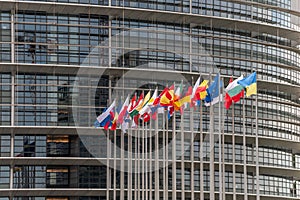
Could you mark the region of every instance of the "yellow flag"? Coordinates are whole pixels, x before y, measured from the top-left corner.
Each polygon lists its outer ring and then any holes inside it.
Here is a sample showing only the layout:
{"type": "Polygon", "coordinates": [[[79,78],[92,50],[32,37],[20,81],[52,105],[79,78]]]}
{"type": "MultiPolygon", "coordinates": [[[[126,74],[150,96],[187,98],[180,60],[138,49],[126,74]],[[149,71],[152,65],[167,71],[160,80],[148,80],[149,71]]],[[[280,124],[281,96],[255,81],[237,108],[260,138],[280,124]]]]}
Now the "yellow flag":
{"type": "Polygon", "coordinates": [[[150,90],[145,97],[143,101],[136,109],[138,111],[140,111],[145,105],[146,104],[147,104],[150,98],[151,92],[150,94],[150,90]]]}
{"type": "Polygon", "coordinates": [[[254,94],[257,94],[257,87],[256,83],[254,83],[246,87],[246,96],[248,97],[254,94]]]}

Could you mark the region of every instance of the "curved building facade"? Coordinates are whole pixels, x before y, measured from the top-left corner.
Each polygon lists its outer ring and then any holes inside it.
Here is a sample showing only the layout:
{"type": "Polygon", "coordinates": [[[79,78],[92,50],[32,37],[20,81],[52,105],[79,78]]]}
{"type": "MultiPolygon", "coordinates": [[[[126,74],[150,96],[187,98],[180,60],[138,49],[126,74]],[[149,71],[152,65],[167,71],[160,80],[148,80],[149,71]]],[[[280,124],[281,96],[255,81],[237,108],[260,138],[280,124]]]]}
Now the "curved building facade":
{"type": "Polygon", "coordinates": [[[271,200],[300,199],[300,4],[298,0],[180,0],[153,1],[129,0],[68,0],[22,1],[0,0],[0,157],[0,200],[14,199],[47,200],[173,199],[271,200]],[[198,76],[209,79],[219,71],[226,87],[230,77],[238,78],[241,74],[248,75],[257,71],[257,95],[245,98],[226,111],[220,103],[210,107],[187,108],[182,116],[178,111],[169,119],[165,113],[160,115],[158,120],[152,120],[148,123],[140,123],[138,128],[130,128],[124,135],[119,128],[115,131],[106,131],[92,127],[96,118],[116,97],[121,102],[129,95],[145,93],[156,88],[163,90],[164,86],[175,84],[193,85],[198,76]]]}

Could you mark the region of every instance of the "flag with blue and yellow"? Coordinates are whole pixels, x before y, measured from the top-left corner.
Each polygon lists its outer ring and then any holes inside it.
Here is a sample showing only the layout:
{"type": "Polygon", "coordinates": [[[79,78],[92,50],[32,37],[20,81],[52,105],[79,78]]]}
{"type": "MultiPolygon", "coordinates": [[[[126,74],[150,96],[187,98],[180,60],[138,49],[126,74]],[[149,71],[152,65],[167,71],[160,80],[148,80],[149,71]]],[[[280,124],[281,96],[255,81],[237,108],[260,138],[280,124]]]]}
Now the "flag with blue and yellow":
{"type": "Polygon", "coordinates": [[[246,96],[248,97],[254,94],[257,94],[257,83],[256,72],[254,72],[247,77],[239,81],[238,80],[238,84],[239,84],[245,88],[246,88],[246,96]]]}

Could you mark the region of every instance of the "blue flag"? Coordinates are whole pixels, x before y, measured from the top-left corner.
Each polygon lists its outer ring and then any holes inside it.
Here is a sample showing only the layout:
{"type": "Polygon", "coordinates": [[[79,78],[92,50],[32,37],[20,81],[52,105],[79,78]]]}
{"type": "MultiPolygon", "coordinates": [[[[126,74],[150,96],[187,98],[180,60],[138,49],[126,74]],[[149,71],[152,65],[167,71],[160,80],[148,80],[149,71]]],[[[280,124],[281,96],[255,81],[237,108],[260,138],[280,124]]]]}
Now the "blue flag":
{"type": "Polygon", "coordinates": [[[220,85],[219,87],[220,74],[218,73],[216,77],[214,79],[213,83],[206,89],[207,93],[207,96],[205,98],[205,102],[207,102],[208,103],[213,101],[213,99],[219,97],[220,93],[219,88],[223,87],[223,84],[221,80],[220,85]]]}
{"type": "Polygon", "coordinates": [[[247,77],[243,79],[238,81],[237,83],[241,85],[245,88],[248,86],[249,86],[254,83],[256,83],[256,72],[254,72],[247,77]]]}

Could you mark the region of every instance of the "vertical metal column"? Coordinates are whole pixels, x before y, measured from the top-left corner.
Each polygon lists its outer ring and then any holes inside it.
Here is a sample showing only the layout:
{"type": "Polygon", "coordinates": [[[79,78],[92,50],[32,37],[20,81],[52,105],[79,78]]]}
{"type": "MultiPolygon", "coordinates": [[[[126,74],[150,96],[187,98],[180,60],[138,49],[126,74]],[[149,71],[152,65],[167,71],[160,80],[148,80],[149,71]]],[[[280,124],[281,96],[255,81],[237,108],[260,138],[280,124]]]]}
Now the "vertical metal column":
{"type": "Polygon", "coordinates": [[[15,63],[15,51],[16,53],[15,48],[15,9],[12,9],[11,12],[11,63],[15,63]]]}
{"type": "Polygon", "coordinates": [[[132,199],[132,176],[133,172],[132,171],[132,154],[134,154],[133,150],[132,149],[132,131],[130,127],[128,130],[128,191],[127,193],[128,199],[132,199]]]}
{"type": "Polygon", "coordinates": [[[168,146],[169,131],[168,128],[169,127],[168,120],[168,116],[163,112],[163,145],[165,149],[164,154],[165,155],[164,159],[165,167],[164,165],[165,177],[165,194],[164,198],[166,199],[170,198],[168,197],[169,195],[168,191],[169,187],[169,179],[168,181],[169,175],[169,148],[167,148],[168,146]]]}
{"type": "Polygon", "coordinates": [[[15,123],[15,78],[16,72],[14,71],[12,71],[11,76],[11,124],[12,128],[15,124],[14,121],[15,123]]]}
{"type": "Polygon", "coordinates": [[[106,135],[107,151],[106,168],[106,200],[109,200],[110,199],[109,195],[110,197],[109,193],[111,185],[111,178],[110,173],[111,173],[110,169],[109,165],[110,166],[111,151],[111,147],[109,137],[109,133],[110,132],[106,131],[106,135]]]}
{"type": "Polygon", "coordinates": [[[204,171],[203,166],[203,159],[204,155],[203,148],[204,148],[203,143],[203,108],[201,104],[200,106],[200,200],[204,200],[204,174],[203,176],[204,171]]]}
{"type": "Polygon", "coordinates": [[[153,150],[152,147],[153,146],[152,139],[153,134],[152,130],[153,132],[152,125],[152,119],[150,119],[149,126],[149,132],[150,130],[149,134],[150,138],[149,136],[149,177],[148,175],[149,179],[149,198],[150,200],[154,199],[151,197],[153,196],[152,193],[153,188],[152,187],[152,173],[153,175],[152,171],[153,169],[152,165],[153,161],[152,163],[153,158],[152,151],[153,150]]]}
{"type": "MultiPolygon", "coordinates": [[[[154,166],[155,172],[155,199],[159,199],[159,161],[158,163],[159,159],[159,141],[158,124],[158,120],[155,120],[155,168],[154,166]]],[[[157,114],[158,116],[158,113],[157,114]]]]}
{"type": "MultiPolygon", "coordinates": [[[[195,188],[194,183],[194,165],[194,141],[195,135],[194,130],[194,114],[192,111],[190,118],[190,127],[193,127],[191,130],[190,141],[190,153],[191,166],[190,175],[191,181],[190,179],[191,189],[191,199],[195,199],[195,195],[194,192],[195,188]]],[[[184,126],[184,122],[182,122],[182,126],[184,126]]],[[[198,133],[195,134],[199,135],[198,133]]],[[[184,132],[184,127],[183,130],[184,132]]],[[[183,113],[182,115],[184,115],[183,113]]]]}
{"type": "MultiPolygon", "coordinates": [[[[121,161],[120,172],[120,199],[124,199],[124,170],[125,172],[124,165],[124,161],[125,163],[124,158],[124,133],[123,135],[121,131],[120,133],[121,142],[120,157],[121,161]]],[[[116,134],[117,134],[116,130],[115,133],[116,134]]],[[[117,146],[116,143],[115,145],[117,146]]]]}
{"type": "MultiPolygon", "coordinates": [[[[14,124],[15,118],[15,79],[16,71],[12,71],[11,76],[11,107],[10,105],[11,110],[10,115],[11,113],[11,127],[14,127],[15,123],[14,124]]],[[[11,63],[15,63],[15,9],[12,9],[11,12],[11,63]]],[[[14,157],[14,130],[15,129],[11,128],[11,132],[10,139],[11,137],[10,144],[10,156],[11,158],[14,157]]],[[[13,187],[14,167],[14,166],[12,163],[10,166],[10,188],[12,191],[13,187]]],[[[12,199],[12,196],[10,196],[10,199],[12,199]]]]}
{"type": "Polygon", "coordinates": [[[137,160],[136,158],[137,162],[137,186],[136,191],[137,189],[137,196],[139,200],[141,197],[141,176],[140,178],[141,174],[141,161],[140,154],[141,156],[140,151],[140,128],[141,127],[137,126],[136,134],[137,140],[137,160]]]}
{"type": "Polygon", "coordinates": [[[258,96],[256,93],[255,98],[255,115],[256,127],[255,140],[256,146],[255,144],[256,148],[256,163],[255,161],[256,167],[256,199],[259,200],[260,200],[260,193],[259,189],[260,191],[259,174],[260,174],[259,171],[259,143],[258,139],[259,141],[258,132],[258,96]]]}
{"type": "MultiPolygon", "coordinates": [[[[180,121],[181,129],[181,133],[180,131],[181,140],[180,138],[181,144],[181,149],[180,153],[182,154],[181,157],[181,192],[182,190],[181,195],[181,199],[184,200],[185,198],[185,191],[184,193],[185,189],[184,185],[185,175],[185,169],[184,156],[185,152],[184,145],[184,133],[185,135],[184,130],[183,115],[181,115],[181,123],[180,121]]],[[[175,111],[173,115],[177,114],[175,113],[175,111]]],[[[176,120],[176,117],[175,118],[176,120]]]]}
{"type": "Polygon", "coordinates": [[[246,134],[245,119],[246,121],[245,116],[245,105],[246,101],[247,100],[243,99],[243,163],[244,185],[244,200],[248,200],[248,196],[247,192],[248,194],[247,188],[248,190],[247,179],[247,157],[246,140],[246,134]]]}
{"type": "Polygon", "coordinates": [[[137,138],[138,134],[137,135],[137,130],[133,130],[134,134],[135,145],[135,149],[134,164],[134,198],[135,200],[139,200],[138,191],[138,142],[137,138]]]}
{"type": "MultiPolygon", "coordinates": [[[[214,165],[214,112],[213,107],[214,106],[210,105],[210,128],[209,132],[210,136],[210,168],[209,166],[210,174],[210,199],[215,199],[215,193],[214,195],[215,190],[214,189],[215,181],[214,174],[215,176],[214,165]]],[[[211,77],[210,75],[210,79],[212,79],[211,77]]]]}
{"type": "MultiPolygon", "coordinates": [[[[109,25],[108,32],[108,41],[109,45],[108,48],[108,64],[109,66],[107,67],[111,67],[112,61],[112,30],[111,26],[112,22],[111,24],[112,19],[110,18],[109,17],[108,24],[109,25]]],[[[111,5],[111,0],[109,0],[109,4],[111,5]]]]}
{"type": "Polygon", "coordinates": [[[142,199],[145,199],[145,176],[146,172],[145,167],[145,156],[144,158],[145,154],[145,127],[144,122],[142,122],[141,141],[142,139],[141,143],[142,147],[141,152],[142,153],[141,156],[141,172],[142,178],[141,176],[142,181],[141,185],[142,199]]]}
{"type": "Polygon", "coordinates": [[[143,120],[144,128],[144,132],[145,134],[143,135],[144,139],[144,145],[145,143],[144,152],[144,168],[145,184],[144,182],[145,186],[145,200],[148,200],[149,185],[148,184],[149,177],[148,176],[148,162],[150,158],[148,158],[148,138],[150,130],[149,128],[148,130],[147,123],[146,125],[144,121],[143,120]]]}
{"type": "MultiPolygon", "coordinates": [[[[14,114],[15,94],[15,71],[13,71],[11,75],[11,127],[13,127],[9,130],[11,130],[10,137],[11,138],[10,143],[10,156],[11,158],[14,157],[14,140],[15,136],[14,129],[14,114]]],[[[10,189],[13,189],[13,182],[14,170],[14,166],[12,163],[10,166],[10,189]]]]}
{"type": "Polygon", "coordinates": [[[223,200],[222,190],[223,186],[223,182],[222,161],[222,143],[221,126],[221,93],[221,80],[219,76],[218,85],[219,92],[218,113],[218,128],[219,146],[219,153],[218,151],[219,157],[219,200],[223,200]]]}
{"type": "Polygon", "coordinates": [[[176,195],[177,197],[176,192],[176,130],[175,130],[176,128],[175,119],[176,121],[175,114],[173,114],[172,131],[172,200],[176,200],[176,195]]]}
{"type": "Polygon", "coordinates": [[[114,199],[116,199],[117,181],[117,176],[116,178],[117,172],[116,174],[117,168],[117,143],[116,145],[117,141],[116,131],[114,131],[113,140],[114,140],[113,147],[114,148],[113,153],[113,170],[112,168],[113,172],[113,195],[114,199]]]}
{"type": "Polygon", "coordinates": [[[232,105],[232,151],[233,156],[232,160],[233,182],[233,200],[236,200],[236,166],[235,162],[236,158],[235,145],[235,122],[234,124],[235,120],[234,109],[235,104],[233,102],[232,105]]]}

